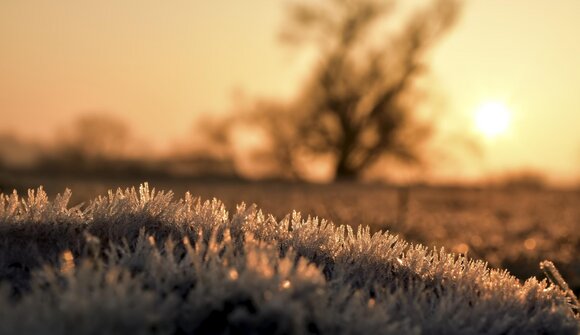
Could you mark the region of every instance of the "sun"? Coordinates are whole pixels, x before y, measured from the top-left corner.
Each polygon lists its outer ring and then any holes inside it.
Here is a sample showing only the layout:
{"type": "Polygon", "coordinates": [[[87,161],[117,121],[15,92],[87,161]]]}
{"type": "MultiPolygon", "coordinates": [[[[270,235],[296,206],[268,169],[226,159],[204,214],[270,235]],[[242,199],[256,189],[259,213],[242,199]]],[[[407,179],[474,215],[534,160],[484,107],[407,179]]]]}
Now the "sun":
{"type": "Polygon", "coordinates": [[[509,127],[511,119],[511,111],[503,102],[497,101],[488,101],[481,104],[477,109],[475,113],[475,123],[477,130],[487,137],[489,138],[493,138],[506,132],[509,127]]]}

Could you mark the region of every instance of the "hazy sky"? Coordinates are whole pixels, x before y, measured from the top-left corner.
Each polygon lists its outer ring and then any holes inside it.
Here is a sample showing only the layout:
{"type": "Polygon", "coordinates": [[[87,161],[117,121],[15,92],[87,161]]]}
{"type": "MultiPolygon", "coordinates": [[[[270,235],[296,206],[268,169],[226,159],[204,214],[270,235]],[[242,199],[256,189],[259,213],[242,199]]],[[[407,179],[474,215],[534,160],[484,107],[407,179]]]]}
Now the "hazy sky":
{"type": "MultiPolygon", "coordinates": [[[[267,0],[175,0],[171,1],[119,0],[90,1],[86,0],[20,0],[0,2],[0,131],[14,131],[29,136],[37,134],[47,137],[81,112],[101,110],[117,113],[132,126],[134,132],[163,146],[170,138],[186,137],[196,114],[224,112],[232,106],[234,92],[242,92],[247,96],[293,96],[308,70],[308,58],[281,45],[276,38],[284,16],[284,2],[267,0]]],[[[580,0],[473,0],[467,2],[460,22],[432,54],[433,69],[430,81],[445,98],[448,111],[441,125],[450,132],[468,133],[482,141],[484,156],[450,163],[440,168],[441,174],[468,176],[527,167],[547,170],[557,179],[570,179],[580,173],[580,22],[580,0]],[[510,125],[505,133],[491,139],[476,132],[473,119],[478,106],[488,101],[502,101],[513,112],[510,125]]]]}

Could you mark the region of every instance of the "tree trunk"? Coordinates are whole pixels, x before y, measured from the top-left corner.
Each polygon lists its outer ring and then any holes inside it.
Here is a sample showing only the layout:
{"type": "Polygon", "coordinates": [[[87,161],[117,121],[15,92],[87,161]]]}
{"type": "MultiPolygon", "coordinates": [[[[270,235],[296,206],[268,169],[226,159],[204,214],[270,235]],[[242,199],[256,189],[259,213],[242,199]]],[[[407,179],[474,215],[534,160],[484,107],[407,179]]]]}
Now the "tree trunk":
{"type": "Polygon", "coordinates": [[[339,161],[335,169],[335,173],[334,178],[337,181],[353,181],[357,179],[358,179],[360,171],[356,171],[351,168],[343,161],[339,161]]]}

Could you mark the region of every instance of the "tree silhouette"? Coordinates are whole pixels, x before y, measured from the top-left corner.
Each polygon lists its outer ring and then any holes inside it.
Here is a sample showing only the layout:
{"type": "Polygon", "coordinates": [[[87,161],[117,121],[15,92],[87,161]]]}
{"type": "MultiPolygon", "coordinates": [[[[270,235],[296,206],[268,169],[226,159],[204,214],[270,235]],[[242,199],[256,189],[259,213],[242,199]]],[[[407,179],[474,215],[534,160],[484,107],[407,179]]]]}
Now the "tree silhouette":
{"type": "Polygon", "coordinates": [[[453,24],[457,18],[460,6],[456,0],[436,0],[428,6],[417,11],[397,30],[384,28],[385,19],[392,11],[394,2],[375,0],[323,0],[316,2],[293,3],[290,7],[288,21],[282,33],[283,40],[294,45],[310,44],[316,48],[321,58],[301,97],[289,106],[278,105],[272,115],[260,119],[270,133],[274,159],[282,159],[279,165],[297,171],[303,168],[296,164],[298,155],[311,155],[330,156],[335,179],[354,179],[382,158],[389,155],[408,162],[420,162],[419,144],[427,139],[432,130],[432,126],[418,121],[413,112],[417,105],[418,93],[416,82],[426,70],[425,54],[453,24]],[[280,131],[281,125],[293,131],[280,131]]]}
{"type": "Polygon", "coordinates": [[[108,114],[94,112],[80,115],[68,128],[58,133],[54,149],[48,151],[41,155],[40,164],[43,169],[59,172],[67,171],[82,172],[92,172],[125,168],[130,156],[131,135],[129,127],[121,120],[108,114]]]}
{"type": "Polygon", "coordinates": [[[63,149],[69,152],[70,155],[84,161],[95,162],[106,160],[112,160],[125,158],[126,151],[130,136],[128,126],[121,120],[109,115],[100,113],[89,113],[81,116],[76,120],[70,132],[63,142],[63,149]]]}

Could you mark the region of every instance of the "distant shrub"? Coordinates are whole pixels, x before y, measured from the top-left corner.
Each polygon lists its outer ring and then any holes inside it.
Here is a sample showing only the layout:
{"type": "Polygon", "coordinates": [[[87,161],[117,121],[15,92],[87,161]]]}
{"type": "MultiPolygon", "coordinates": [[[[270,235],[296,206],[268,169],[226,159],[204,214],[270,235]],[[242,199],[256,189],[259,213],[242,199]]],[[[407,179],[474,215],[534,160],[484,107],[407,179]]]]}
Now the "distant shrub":
{"type": "Polygon", "coordinates": [[[99,197],[86,206],[69,208],[70,190],[50,202],[42,188],[22,200],[15,194],[0,197],[0,277],[6,280],[0,294],[0,334],[7,334],[314,334],[578,334],[580,328],[562,290],[532,277],[523,284],[505,271],[490,270],[484,262],[470,260],[465,257],[406,243],[396,236],[381,232],[371,235],[368,228],[360,228],[355,232],[348,226],[340,226],[315,218],[304,219],[296,212],[279,221],[251,206],[239,205],[232,216],[218,200],[202,202],[186,193],[185,198],[174,202],[172,193],[150,191],[146,184],[139,189],[110,191],[106,197],[99,197]]]}
{"type": "Polygon", "coordinates": [[[537,190],[546,188],[548,183],[547,184],[546,176],[540,172],[531,170],[524,170],[518,172],[507,174],[500,183],[501,186],[508,189],[533,189],[537,190]]]}

